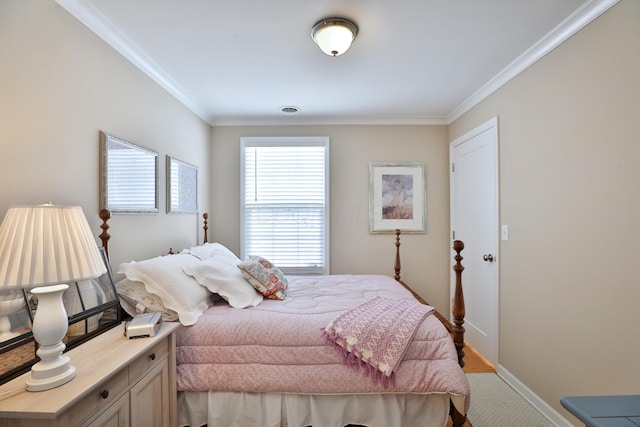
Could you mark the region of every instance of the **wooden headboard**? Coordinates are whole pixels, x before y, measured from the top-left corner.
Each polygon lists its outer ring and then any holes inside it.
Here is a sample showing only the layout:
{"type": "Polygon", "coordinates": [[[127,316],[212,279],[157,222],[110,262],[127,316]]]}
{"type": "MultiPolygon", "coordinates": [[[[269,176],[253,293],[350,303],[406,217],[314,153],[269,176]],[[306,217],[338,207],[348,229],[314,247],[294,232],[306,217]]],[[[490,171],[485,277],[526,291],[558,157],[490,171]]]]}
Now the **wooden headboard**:
{"type": "MultiPolygon", "coordinates": [[[[111,213],[108,209],[104,209],[99,212],[99,217],[102,221],[100,228],[102,229],[102,233],[99,236],[107,258],[109,258],[109,241],[111,237],[108,231],[110,227],[108,223],[111,217],[111,213]]],[[[203,244],[208,242],[208,213],[203,213],[203,229],[204,235],[203,240],[203,244]]],[[[170,247],[169,254],[173,252],[170,247]]]]}
{"type": "MultiPolygon", "coordinates": [[[[453,268],[455,275],[455,291],[451,313],[452,313],[453,322],[450,321],[436,310],[433,312],[445,326],[452,335],[458,354],[459,364],[464,367],[464,334],[465,330],[463,326],[465,313],[465,308],[461,277],[464,268],[461,263],[462,258],[461,252],[464,248],[463,242],[459,240],[453,241],[453,249],[456,253],[454,258],[456,262],[453,268]]],[[[430,305],[414,291],[411,287],[401,280],[400,240],[401,230],[395,230],[395,244],[396,248],[394,268],[395,273],[394,278],[408,290],[411,292],[416,299],[424,304],[430,305]]],[[[111,217],[111,212],[107,209],[99,211],[99,216],[102,221],[102,225],[100,225],[102,232],[99,236],[106,254],[109,258],[109,240],[111,236],[108,231],[109,227],[108,221],[111,217]]],[[[203,244],[208,242],[208,213],[203,213],[203,244]]],[[[173,253],[171,248],[168,253],[173,253]]]]}
{"type": "MultiPolygon", "coordinates": [[[[99,236],[105,251],[108,259],[109,257],[109,241],[111,237],[108,231],[110,227],[108,222],[111,218],[111,211],[104,209],[99,212],[99,217],[102,221],[101,228],[102,232],[99,236]]],[[[395,257],[394,270],[395,272],[394,277],[396,280],[401,282],[401,269],[400,248],[401,244],[400,241],[401,230],[395,230],[395,244],[396,248],[395,257]]],[[[203,244],[208,242],[208,213],[202,213],[203,223],[203,244]]],[[[169,248],[168,254],[173,254],[173,249],[169,248]]]]}

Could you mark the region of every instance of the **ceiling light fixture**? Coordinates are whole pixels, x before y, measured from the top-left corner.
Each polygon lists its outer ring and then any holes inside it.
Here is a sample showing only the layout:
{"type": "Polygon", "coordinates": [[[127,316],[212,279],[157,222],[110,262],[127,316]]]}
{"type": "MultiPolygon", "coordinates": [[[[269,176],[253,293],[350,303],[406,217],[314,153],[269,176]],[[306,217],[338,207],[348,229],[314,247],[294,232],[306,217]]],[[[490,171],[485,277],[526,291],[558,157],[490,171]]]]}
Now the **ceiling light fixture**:
{"type": "Polygon", "coordinates": [[[357,25],[348,19],[335,17],[324,19],[315,24],[311,33],[312,38],[324,53],[331,56],[337,56],[341,55],[347,51],[358,34],[358,29],[357,25]]]}

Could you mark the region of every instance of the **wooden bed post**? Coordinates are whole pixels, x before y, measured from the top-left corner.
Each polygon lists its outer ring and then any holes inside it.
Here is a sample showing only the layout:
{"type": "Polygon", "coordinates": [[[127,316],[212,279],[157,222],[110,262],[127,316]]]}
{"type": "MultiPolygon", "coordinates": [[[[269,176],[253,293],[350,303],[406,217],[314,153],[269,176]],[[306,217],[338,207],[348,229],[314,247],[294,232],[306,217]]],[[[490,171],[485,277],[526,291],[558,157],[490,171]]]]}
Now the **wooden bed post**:
{"type": "MultiPolygon", "coordinates": [[[[454,257],[455,261],[453,268],[456,277],[455,284],[455,292],[451,312],[453,323],[443,316],[435,309],[434,314],[444,325],[452,336],[456,349],[458,358],[458,362],[461,368],[465,366],[464,359],[464,351],[465,343],[464,338],[465,328],[463,328],[465,312],[465,307],[462,284],[462,273],[464,269],[461,263],[462,259],[461,252],[464,248],[464,243],[458,239],[453,242],[453,248],[456,253],[454,257]]],[[[395,230],[396,238],[395,279],[410,292],[420,302],[427,305],[431,305],[421,297],[408,285],[400,279],[400,270],[401,266],[400,257],[400,230],[395,230]]]]}
{"type": "Polygon", "coordinates": [[[109,226],[108,221],[111,217],[110,210],[104,209],[99,212],[99,217],[103,222],[100,228],[104,231],[98,236],[102,242],[102,246],[104,249],[108,260],[109,258],[108,242],[111,236],[108,232],[109,226]]]}
{"type": "Polygon", "coordinates": [[[394,263],[395,277],[394,275],[395,280],[400,281],[401,277],[400,273],[401,271],[400,251],[400,238],[401,230],[397,229],[395,231],[396,236],[395,240],[396,240],[395,244],[396,248],[395,265],[394,263]]]}
{"type": "MultiPolygon", "coordinates": [[[[464,269],[461,263],[462,259],[461,252],[464,248],[464,243],[458,239],[453,242],[453,248],[456,253],[454,257],[455,263],[453,267],[455,274],[455,290],[452,311],[453,323],[448,320],[435,309],[433,313],[442,323],[448,331],[453,337],[453,341],[456,349],[459,367],[464,368],[464,336],[465,330],[463,326],[465,313],[465,308],[462,284],[462,273],[464,269]]],[[[430,305],[406,284],[400,278],[400,272],[401,266],[399,248],[400,250],[400,230],[395,231],[396,237],[395,280],[411,292],[416,299],[423,304],[430,305]]],[[[466,415],[460,413],[451,402],[449,413],[452,423],[452,427],[464,427],[466,420],[466,415]]]]}
{"type": "Polygon", "coordinates": [[[464,368],[464,336],[465,328],[463,327],[465,312],[465,306],[461,278],[464,268],[461,263],[463,257],[459,254],[464,248],[464,243],[458,239],[453,242],[453,248],[456,253],[455,257],[456,263],[453,267],[456,276],[455,285],[454,301],[452,310],[453,322],[452,332],[454,337],[454,341],[458,355],[459,365],[464,368]]]}
{"type": "Polygon", "coordinates": [[[203,213],[203,226],[204,234],[203,243],[207,243],[208,241],[208,213],[203,213]]]}
{"type": "MultiPolygon", "coordinates": [[[[453,322],[451,330],[454,342],[458,355],[458,362],[461,368],[465,366],[464,357],[464,334],[465,330],[463,326],[465,313],[465,308],[461,277],[464,269],[461,263],[463,258],[460,254],[464,247],[464,243],[458,239],[453,242],[453,248],[456,253],[454,257],[456,262],[453,267],[456,277],[454,298],[452,310],[453,322]]],[[[453,427],[463,427],[466,421],[466,415],[461,414],[454,406],[452,401],[450,404],[450,415],[453,427]]]]}

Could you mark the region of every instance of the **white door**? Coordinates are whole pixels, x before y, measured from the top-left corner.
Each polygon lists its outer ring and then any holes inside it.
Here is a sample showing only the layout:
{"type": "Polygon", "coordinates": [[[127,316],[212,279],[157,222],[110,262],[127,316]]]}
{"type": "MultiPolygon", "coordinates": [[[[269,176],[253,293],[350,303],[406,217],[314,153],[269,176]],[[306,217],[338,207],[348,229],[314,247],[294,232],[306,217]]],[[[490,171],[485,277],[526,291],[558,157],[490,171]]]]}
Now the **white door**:
{"type": "MultiPolygon", "coordinates": [[[[464,326],[466,330],[465,339],[496,367],[498,363],[498,323],[499,235],[498,172],[498,120],[494,118],[450,143],[451,177],[451,229],[454,239],[463,241],[465,247],[462,252],[464,269],[462,277],[466,312],[464,326]]],[[[451,296],[453,299],[455,282],[452,278],[451,296]]]]}

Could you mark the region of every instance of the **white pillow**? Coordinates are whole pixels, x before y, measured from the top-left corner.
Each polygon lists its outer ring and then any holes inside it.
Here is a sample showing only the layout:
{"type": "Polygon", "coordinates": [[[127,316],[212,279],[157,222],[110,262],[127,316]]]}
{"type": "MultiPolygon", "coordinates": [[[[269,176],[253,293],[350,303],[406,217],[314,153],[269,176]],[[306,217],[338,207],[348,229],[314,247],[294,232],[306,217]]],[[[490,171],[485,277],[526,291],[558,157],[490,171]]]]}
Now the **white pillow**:
{"type": "Polygon", "coordinates": [[[237,266],[239,262],[232,256],[220,254],[200,262],[183,266],[183,271],[187,274],[194,277],[197,282],[204,286],[212,292],[218,294],[227,301],[232,307],[239,308],[244,308],[259,305],[263,300],[263,296],[257,292],[251,284],[247,282],[240,271],[237,266]]]}
{"type": "Polygon", "coordinates": [[[221,244],[219,243],[206,243],[199,246],[195,246],[184,250],[179,253],[187,253],[199,258],[199,259],[203,260],[219,255],[223,255],[235,258],[239,263],[240,260],[233,252],[221,244]]]}
{"type": "Polygon", "coordinates": [[[158,257],[138,262],[124,263],[120,265],[118,273],[124,273],[129,280],[143,282],[148,292],[158,295],[167,308],[177,312],[180,322],[186,326],[194,324],[202,313],[209,307],[209,292],[197,283],[194,279],[183,272],[182,268],[187,265],[200,262],[198,258],[187,254],[177,254],[158,257]]]}
{"type": "Polygon", "coordinates": [[[139,313],[160,312],[163,321],[179,321],[178,314],[173,310],[166,308],[162,300],[158,295],[148,292],[145,286],[142,282],[134,281],[125,278],[115,284],[116,290],[120,298],[120,303],[124,310],[132,317],[139,313]]]}

